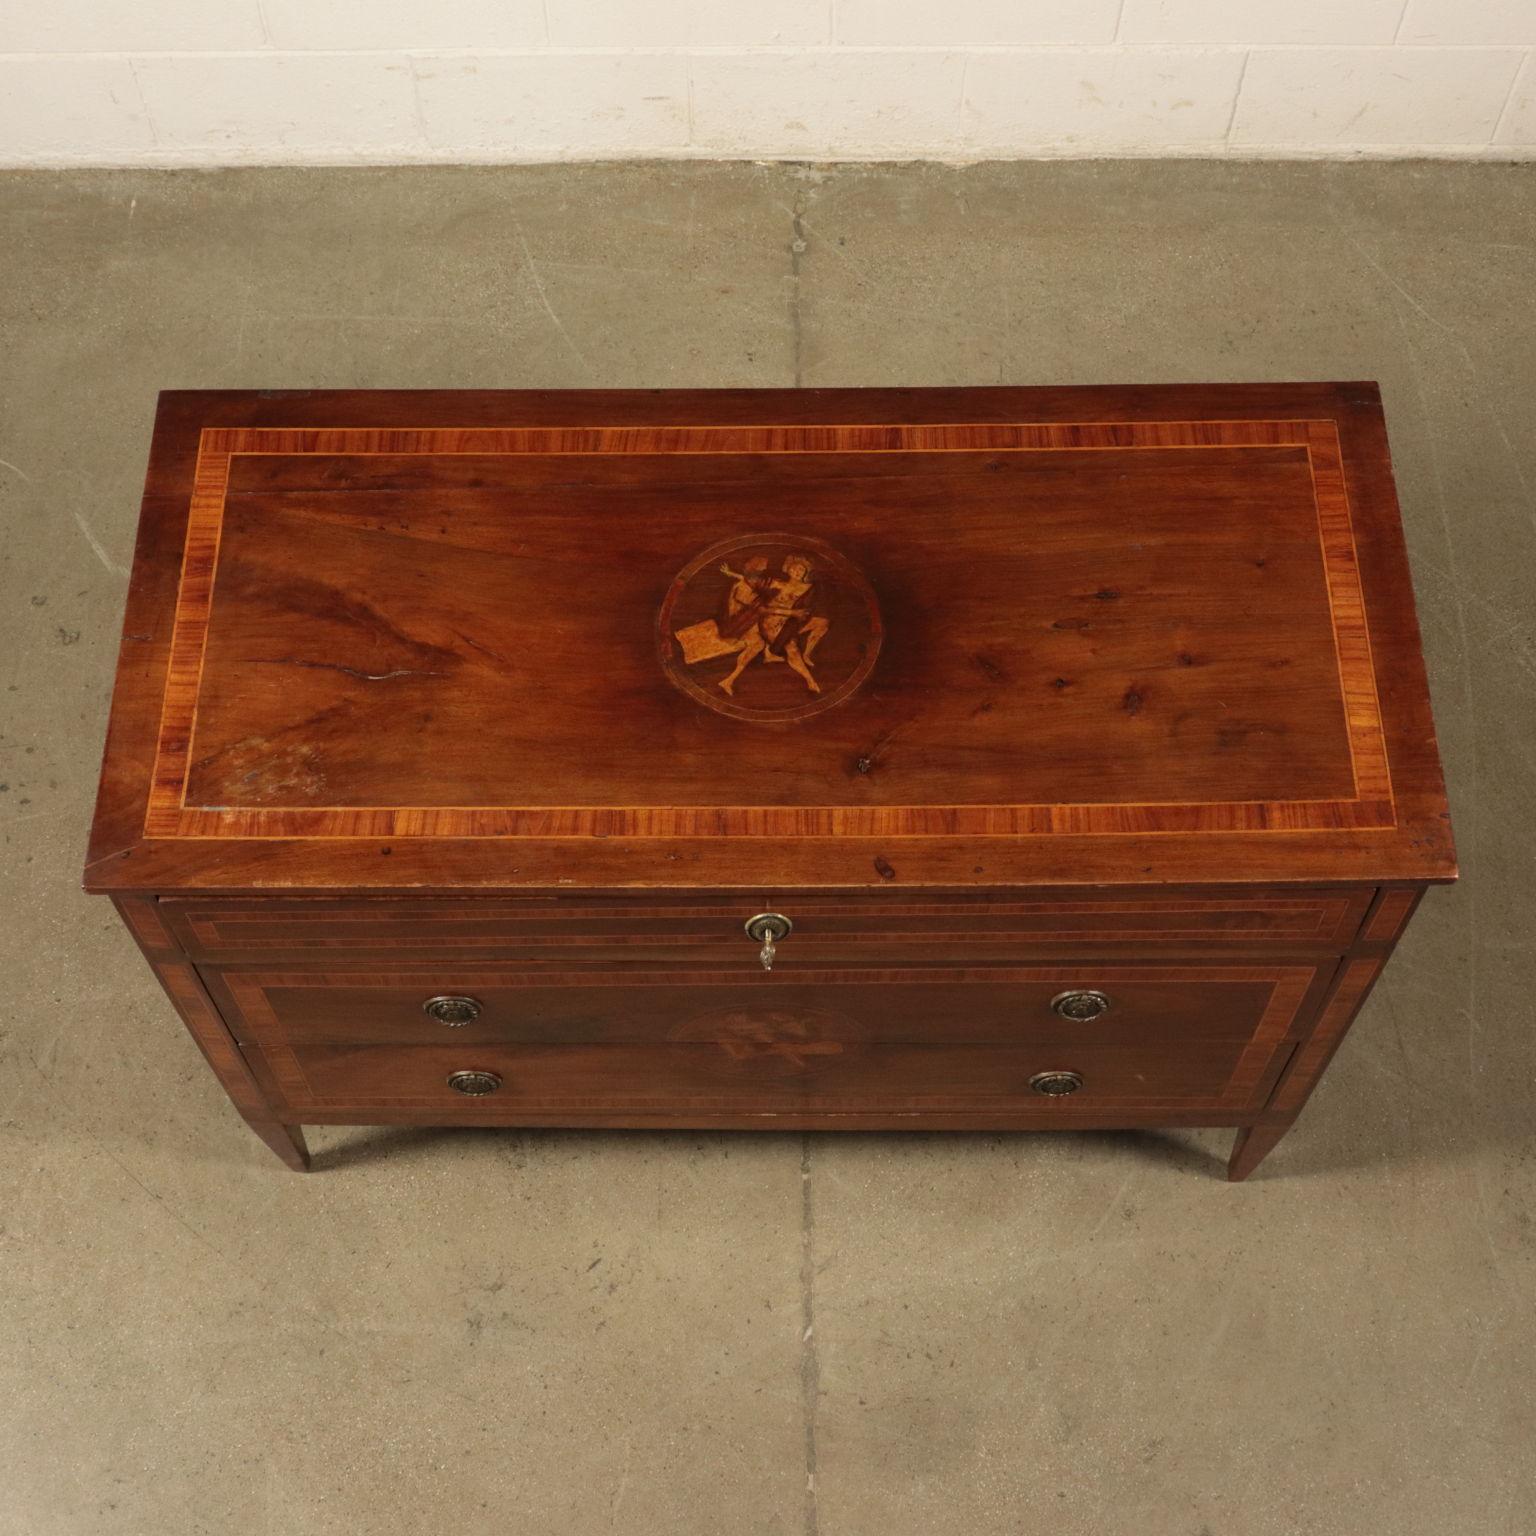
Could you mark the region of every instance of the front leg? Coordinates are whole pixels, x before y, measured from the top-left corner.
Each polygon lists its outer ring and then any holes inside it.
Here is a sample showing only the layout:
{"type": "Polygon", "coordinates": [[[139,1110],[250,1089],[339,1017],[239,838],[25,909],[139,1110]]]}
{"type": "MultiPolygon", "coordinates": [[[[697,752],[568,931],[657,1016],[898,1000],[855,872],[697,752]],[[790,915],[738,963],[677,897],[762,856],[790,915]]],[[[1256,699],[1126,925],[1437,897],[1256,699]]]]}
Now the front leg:
{"type": "Polygon", "coordinates": [[[310,1165],[309,1153],[300,1126],[279,1121],[277,1109],[256,1077],[189,958],[181,950],[161,919],[153,899],[138,896],[117,898],[115,904],[190,1034],[244,1120],[289,1169],[306,1172],[310,1165]]]}
{"type": "Polygon", "coordinates": [[[1279,1142],[1294,1123],[1360,1009],[1382,969],[1385,957],[1365,955],[1348,959],[1310,1036],[1301,1044],[1274,1089],[1259,1124],[1239,1131],[1229,1162],[1228,1177],[1230,1181],[1243,1181],[1279,1142]]]}
{"type": "Polygon", "coordinates": [[[1247,1178],[1290,1129],[1294,1119],[1277,1123],[1241,1128],[1235,1140],[1229,1161],[1227,1177],[1230,1182],[1239,1182],[1247,1178]]]}
{"type": "Polygon", "coordinates": [[[247,1118],[247,1124],[278,1157],[285,1165],[294,1171],[307,1172],[310,1168],[310,1156],[301,1127],[247,1118]]]}

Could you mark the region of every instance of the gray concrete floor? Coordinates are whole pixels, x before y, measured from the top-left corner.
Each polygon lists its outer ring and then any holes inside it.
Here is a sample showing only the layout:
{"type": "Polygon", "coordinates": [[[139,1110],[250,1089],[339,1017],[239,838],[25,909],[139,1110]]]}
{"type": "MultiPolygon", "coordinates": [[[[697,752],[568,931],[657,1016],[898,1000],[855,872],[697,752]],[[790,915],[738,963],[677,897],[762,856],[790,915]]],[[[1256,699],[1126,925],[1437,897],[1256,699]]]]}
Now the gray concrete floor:
{"type": "Polygon", "coordinates": [[[109,1533],[715,1533],[1224,1536],[1536,1530],[1536,1160],[1532,1160],[1536,742],[1536,169],[1491,166],[1142,164],[945,168],[662,167],[0,176],[0,838],[4,1034],[0,1041],[0,1531],[9,1536],[109,1533]],[[77,892],[154,393],[159,387],[967,384],[1378,377],[1385,390],[1465,871],[1460,888],[1434,893],[1300,1126],[1247,1187],[1219,1181],[1224,1134],[971,1138],[315,1132],[321,1172],[291,1176],[242,1128],[106,906],[77,892]]]}

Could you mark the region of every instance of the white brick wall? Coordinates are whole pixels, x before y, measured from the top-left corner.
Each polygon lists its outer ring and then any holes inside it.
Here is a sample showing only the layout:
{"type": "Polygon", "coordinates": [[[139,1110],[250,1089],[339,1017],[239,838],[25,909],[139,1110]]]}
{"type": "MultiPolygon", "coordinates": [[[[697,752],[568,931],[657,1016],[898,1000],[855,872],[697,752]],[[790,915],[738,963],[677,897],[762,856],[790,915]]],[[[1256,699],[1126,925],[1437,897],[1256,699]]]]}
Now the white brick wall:
{"type": "Polygon", "coordinates": [[[1106,155],[1436,155],[1536,159],[1536,0],[0,0],[0,165],[477,162],[643,156],[839,158],[1106,155]]]}

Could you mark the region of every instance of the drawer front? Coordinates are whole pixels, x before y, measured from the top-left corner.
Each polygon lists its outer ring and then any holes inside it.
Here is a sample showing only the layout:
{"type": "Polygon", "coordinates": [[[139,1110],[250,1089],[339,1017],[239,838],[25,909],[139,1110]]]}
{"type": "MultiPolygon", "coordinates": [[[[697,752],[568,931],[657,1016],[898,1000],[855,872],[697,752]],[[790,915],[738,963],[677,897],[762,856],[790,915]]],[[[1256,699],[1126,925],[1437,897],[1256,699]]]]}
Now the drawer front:
{"type": "Polygon", "coordinates": [[[551,960],[641,960],[655,956],[731,963],[753,952],[743,924],[760,911],[778,911],[793,920],[793,932],[780,946],[777,964],[791,966],[929,953],[942,957],[1001,958],[1032,950],[1285,945],[1337,951],[1357,934],[1374,893],[1369,887],[1333,890],[1037,898],[779,895],[728,897],[402,901],[168,900],[160,905],[167,922],[188,954],[209,959],[281,954],[318,958],[355,952],[487,955],[551,960]]]}
{"type": "Polygon", "coordinates": [[[1309,1020],[1331,967],[1280,962],[1213,966],[1119,964],[754,973],[747,970],[553,974],[536,970],[306,972],[237,967],[203,973],[236,1033],[259,1057],[277,1090],[295,1113],[395,1109],[484,1114],[612,1111],[631,1114],[815,1108],[829,1110],[983,1110],[1003,1104],[1046,1105],[1030,1081],[1040,1073],[1076,1073],[1082,1085],[1062,1099],[1062,1113],[1198,1108],[1237,1111],[1259,1103],[1302,1026],[1309,1020]],[[468,1000],[480,1010],[469,1022],[439,1023],[422,1006],[438,996],[468,1000]],[[467,1098],[448,1085],[450,1073],[488,1071],[501,1080],[491,1095],[467,1098]],[[1063,1017],[1052,1001],[1084,992],[1101,995],[1109,1005],[1095,1018],[1063,1017]]]}

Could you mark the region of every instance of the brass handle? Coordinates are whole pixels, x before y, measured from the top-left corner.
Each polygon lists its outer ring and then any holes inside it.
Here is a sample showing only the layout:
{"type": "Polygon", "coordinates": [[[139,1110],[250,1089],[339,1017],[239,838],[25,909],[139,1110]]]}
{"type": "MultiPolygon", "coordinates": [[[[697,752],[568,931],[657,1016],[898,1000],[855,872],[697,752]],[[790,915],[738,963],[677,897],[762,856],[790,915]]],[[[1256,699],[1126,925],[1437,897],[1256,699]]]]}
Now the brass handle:
{"type": "Polygon", "coordinates": [[[748,937],[762,945],[759,957],[764,970],[772,970],[777,944],[792,932],[793,926],[791,920],[779,913],[760,913],[747,921],[744,926],[748,937]]]}
{"type": "Polygon", "coordinates": [[[423,1011],[439,1023],[449,1027],[460,1027],[473,1022],[483,1011],[482,1004],[475,998],[463,995],[438,995],[427,1000],[422,1004],[423,1011]]]}
{"type": "Polygon", "coordinates": [[[497,1091],[502,1085],[502,1079],[497,1073],[481,1070],[460,1070],[450,1074],[446,1080],[449,1087],[462,1095],[475,1097],[488,1095],[497,1091]]]}
{"type": "Polygon", "coordinates": [[[1083,1088],[1084,1080],[1081,1074],[1070,1070],[1058,1070],[1038,1073],[1030,1078],[1029,1085],[1035,1092],[1052,1097],[1069,1095],[1083,1088]]]}
{"type": "Polygon", "coordinates": [[[1112,1005],[1111,997],[1101,991],[1090,989],[1078,989],[1062,992],[1052,999],[1050,1006],[1058,1016],[1077,1022],[1087,1022],[1100,1018],[1112,1005]]]}

